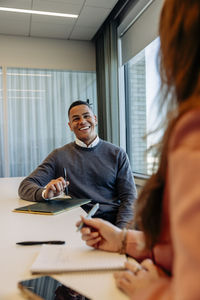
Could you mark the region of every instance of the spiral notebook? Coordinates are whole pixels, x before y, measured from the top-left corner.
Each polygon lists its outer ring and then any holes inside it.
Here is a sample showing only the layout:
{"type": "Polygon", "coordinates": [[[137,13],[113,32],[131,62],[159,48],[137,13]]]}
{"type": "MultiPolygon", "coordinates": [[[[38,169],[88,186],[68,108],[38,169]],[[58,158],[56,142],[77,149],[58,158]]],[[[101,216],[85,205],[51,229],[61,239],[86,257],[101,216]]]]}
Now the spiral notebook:
{"type": "Polygon", "coordinates": [[[60,273],[72,271],[100,270],[113,269],[113,270],[120,269],[124,269],[124,265],[127,260],[126,256],[121,254],[103,251],[92,249],[86,246],[78,248],[71,248],[68,246],[43,245],[38,255],[31,268],[32,274],[39,273],[60,273]]]}

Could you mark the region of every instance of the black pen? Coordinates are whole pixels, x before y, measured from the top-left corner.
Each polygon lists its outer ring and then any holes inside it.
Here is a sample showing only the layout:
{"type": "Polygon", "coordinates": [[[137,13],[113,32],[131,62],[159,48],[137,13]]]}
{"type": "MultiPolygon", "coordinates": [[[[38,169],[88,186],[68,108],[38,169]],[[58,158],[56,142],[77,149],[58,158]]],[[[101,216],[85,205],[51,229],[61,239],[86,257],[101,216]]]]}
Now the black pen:
{"type": "MultiPolygon", "coordinates": [[[[67,180],[67,175],[66,168],[63,168],[64,174],[64,178],[66,182],[67,180]]],[[[68,185],[66,185],[65,190],[65,194],[68,195],[68,185]]]]}
{"type": "Polygon", "coordinates": [[[18,242],[15,244],[20,245],[29,246],[34,245],[49,244],[56,245],[60,245],[65,244],[65,241],[55,240],[51,240],[49,241],[26,241],[18,242]]]}

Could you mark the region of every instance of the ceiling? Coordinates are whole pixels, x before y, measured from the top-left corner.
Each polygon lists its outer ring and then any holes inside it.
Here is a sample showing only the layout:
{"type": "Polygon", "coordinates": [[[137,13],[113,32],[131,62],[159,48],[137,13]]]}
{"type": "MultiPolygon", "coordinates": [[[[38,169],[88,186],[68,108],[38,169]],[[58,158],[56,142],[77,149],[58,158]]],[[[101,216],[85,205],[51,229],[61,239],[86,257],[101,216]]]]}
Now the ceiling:
{"type": "Polygon", "coordinates": [[[119,0],[0,0],[0,7],[18,8],[54,12],[74,14],[78,14],[80,16],[76,19],[51,16],[45,16],[30,14],[8,12],[0,11],[0,34],[33,37],[52,38],[74,40],[91,40],[94,36],[118,1],[119,0]]]}

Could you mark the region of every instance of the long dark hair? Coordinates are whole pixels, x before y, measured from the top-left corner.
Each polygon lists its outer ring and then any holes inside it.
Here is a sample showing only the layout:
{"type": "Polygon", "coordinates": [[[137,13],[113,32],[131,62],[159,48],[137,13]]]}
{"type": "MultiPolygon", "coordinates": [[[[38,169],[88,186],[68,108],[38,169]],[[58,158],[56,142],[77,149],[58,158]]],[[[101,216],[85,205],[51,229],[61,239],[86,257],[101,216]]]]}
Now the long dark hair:
{"type": "Polygon", "coordinates": [[[162,205],[166,179],[168,146],[170,137],[174,127],[183,114],[192,109],[200,105],[200,13],[200,0],[165,0],[160,17],[159,31],[160,37],[160,50],[159,57],[160,71],[162,83],[162,88],[166,90],[164,96],[160,102],[161,107],[164,103],[168,102],[168,117],[166,121],[166,130],[158,149],[160,159],[158,168],[156,173],[151,176],[144,187],[140,195],[136,204],[136,212],[135,221],[139,229],[143,230],[145,234],[147,248],[152,248],[158,242],[161,230],[162,212],[162,205]]]}

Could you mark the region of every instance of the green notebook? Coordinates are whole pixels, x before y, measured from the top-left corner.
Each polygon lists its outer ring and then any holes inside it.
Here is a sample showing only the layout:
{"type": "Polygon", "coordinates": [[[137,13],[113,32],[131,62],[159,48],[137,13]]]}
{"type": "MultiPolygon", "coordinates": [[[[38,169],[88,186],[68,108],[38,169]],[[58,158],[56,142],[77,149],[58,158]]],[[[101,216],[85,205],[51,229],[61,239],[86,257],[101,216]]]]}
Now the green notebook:
{"type": "Polygon", "coordinates": [[[52,215],[60,213],[71,209],[88,203],[91,202],[91,199],[84,199],[68,198],[70,199],[60,200],[50,200],[43,202],[38,202],[34,204],[29,205],[17,208],[12,211],[16,212],[25,213],[37,214],[52,215]]]}

